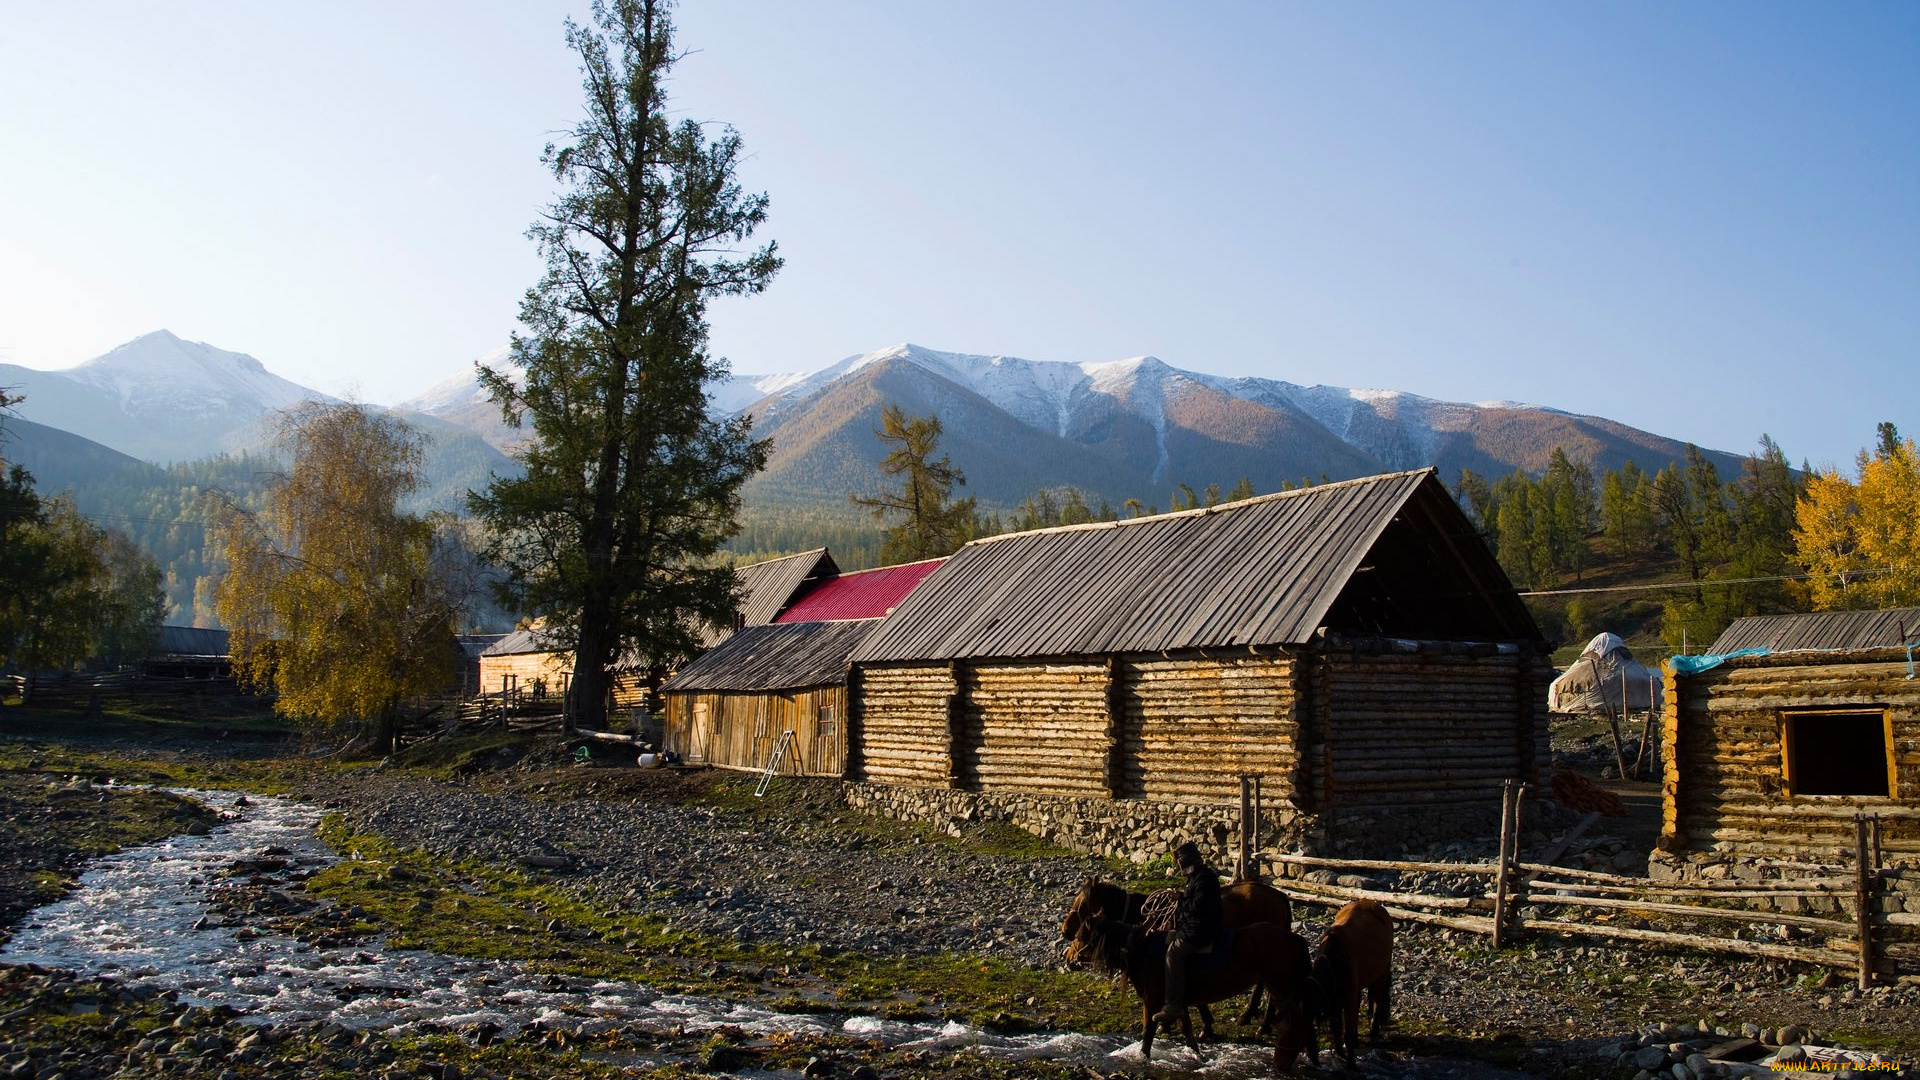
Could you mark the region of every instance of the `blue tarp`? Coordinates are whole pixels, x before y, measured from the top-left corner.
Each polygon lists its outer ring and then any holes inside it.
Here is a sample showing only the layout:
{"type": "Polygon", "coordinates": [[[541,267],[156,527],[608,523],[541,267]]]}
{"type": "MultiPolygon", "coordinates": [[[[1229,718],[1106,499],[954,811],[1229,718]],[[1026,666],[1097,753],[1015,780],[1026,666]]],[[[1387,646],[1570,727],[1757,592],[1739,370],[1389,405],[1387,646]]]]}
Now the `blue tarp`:
{"type": "Polygon", "coordinates": [[[1770,650],[1760,646],[1723,654],[1676,655],[1668,658],[1667,662],[1678,675],[1694,675],[1713,669],[1731,658],[1769,654],[1770,650]]]}

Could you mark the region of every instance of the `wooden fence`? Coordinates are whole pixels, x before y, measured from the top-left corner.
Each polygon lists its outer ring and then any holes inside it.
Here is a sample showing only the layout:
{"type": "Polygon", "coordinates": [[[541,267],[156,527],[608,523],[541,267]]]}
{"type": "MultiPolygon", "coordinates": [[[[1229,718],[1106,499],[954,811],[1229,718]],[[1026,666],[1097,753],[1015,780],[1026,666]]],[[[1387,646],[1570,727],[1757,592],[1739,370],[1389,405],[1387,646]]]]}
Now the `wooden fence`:
{"type": "Polygon", "coordinates": [[[1764,881],[1708,880],[1657,882],[1642,878],[1552,865],[1555,859],[1599,815],[1590,815],[1539,862],[1520,861],[1517,852],[1519,811],[1526,789],[1509,781],[1504,792],[1499,858],[1479,863],[1339,859],[1257,852],[1252,865],[1276,870],[1271,882],[1300,902],[1334,905],[1361,898],[1380,901],[1395,918],[1488,936],[1499,949],[1516,934],[1539,933],[1594,937],[1799,962],[1855,971],[1863,990],[1877,978],[1888,980],[1920,961],[1920,944],[1894,940],[1896,927],[1920,926],[1920,914],[1880,911],[1877,899],[1885,889],[1877,818],[1856,817],[1856,850],[1851,865],[1777,864],[1794,876],[1764,881]],[[1384,871],[1445,874],[1481,879],[1485,884],[1446,895],[1322,883],[1299,876],[1319,869],[1342,875],[1384,871]],[[1790,927],[1805,934],[1806,942],[1761,941],[1737,936],[1740,927],[1790,927]],[[1830,908],[1834,913],[1788,912],[1759,905],[1795,899],[1802,908],[1830,908]],[[1642,920],[1685,924],[1685,929],[1616,925],[1614,920],[1629,916],[1642,920]]]}

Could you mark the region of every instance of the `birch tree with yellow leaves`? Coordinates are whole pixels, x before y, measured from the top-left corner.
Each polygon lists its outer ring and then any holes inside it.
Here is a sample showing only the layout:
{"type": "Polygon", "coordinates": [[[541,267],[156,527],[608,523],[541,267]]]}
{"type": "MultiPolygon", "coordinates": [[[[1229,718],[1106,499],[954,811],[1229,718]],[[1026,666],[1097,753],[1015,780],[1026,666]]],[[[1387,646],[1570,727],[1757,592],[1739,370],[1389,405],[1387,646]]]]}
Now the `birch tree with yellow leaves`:
{"type": "Polygon", "coordinates": [[[1913,439],[1901,439],[1893,423],[1880,424],[1878,443],[1871,453],[1862,451],[1857,463],[1857,481],[1847,479],[1836,470],[1817,471],[1808,478],[1806,493],[1797,503],[1793,537],[1796,561],[1807,570],[1810,603],[1818,610],[1873,609],[1920,604],[1920,450],[1913,439]]]}
{"type": "Polygon", "coordinates": [[[368,741],[375,752],[391,753],[403,703],[442,690],[455,676],[455,630],[465,589],[439,519],[403,512],[402,501],[417,488],[422,449],[419,437],[405,423],[358,405],[308,403],[284,417],[279,442],[290,468],[269,485],[265,507],[255,514],[229,503],[218,518],[218,542],[228,567],[215,589],[215,612],[228,629],[236,676],[275,692],[277,713],[311,730],[349,731],[368,741]]]}

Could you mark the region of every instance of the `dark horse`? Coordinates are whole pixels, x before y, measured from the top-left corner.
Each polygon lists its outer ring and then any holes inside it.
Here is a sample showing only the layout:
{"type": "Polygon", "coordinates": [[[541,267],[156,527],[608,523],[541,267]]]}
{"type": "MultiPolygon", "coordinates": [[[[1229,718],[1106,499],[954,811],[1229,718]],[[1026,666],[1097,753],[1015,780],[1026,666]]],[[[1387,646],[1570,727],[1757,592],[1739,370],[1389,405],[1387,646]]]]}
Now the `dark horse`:
{"type": "MultiPolygon", "coordinates": [[[[1305,1010],[1305,995],[1312,965],[1306,941],[1283,924],[1257,923],[1232,930],[1213,955],[1198,961],[1187,977],[1186,989],[1189,1000],[1202,1005],[1231,998],[1258,986],[1268,994],[1267,1026],[1283,1017],[1285,1025],[1275,1047],[1275,1071],[1287,1071],[1303,1048],[1311,1059],[1317,1058],[1317,1032],[1305,1010]]],[[[1124,976],[1140,998],[1143,1008],[1142,1055],[1150,1061],[1158,1014],[1164,1003],[1166,932],[1153,931],[1097,913],[1079,921],[1076,930],[1077,956],[1106,972],[1124,976]]],[[[1198,1058],[1201,1052],[1189,1018],[1182,1013],[1183,1038],[1198,1058]]]]}
{"type": "Polygon", "coordinates": [[[1319,1014],[1329,1017],[1330,1044],[1350,1067],[1354,1064],[1361,990],[1367,991],[1370,1019],[1369,1042],[1378,1042],[1390,1015],[1392,918],[1377,901],[1361,898],[1343,906],[1314,949],[1311,986],[1308,995],[1309,1024],[1317,1024],[1319,1014]]]}
{"type": "MultiPolygon", "coordinates": [[[[1072,963],[1078,959],[1076,942],[1080,925],[1097,914],[1112,921],[1140,924],[1147,895],[1128,891],[1116,883],[1088,875],[1063,922],[1061,937],[1067,944],[1067,959],[1072,963]]],[[[1228,929],[1264,922],[1290,928],[1292,924],[1291,901],[1285,893],[1261,883],[1242,881],[1221,890],[1222,925],[1228,929]]],[[[1259,1011],[1261,989],[1257,985],[1240,1022],[1249,1024],[1259,1011]]],[[[1203,1037],[1211,1041],[1215,1036],[1211,1011],[1203,1003],[1200,1007],[1203,1037]]]]}

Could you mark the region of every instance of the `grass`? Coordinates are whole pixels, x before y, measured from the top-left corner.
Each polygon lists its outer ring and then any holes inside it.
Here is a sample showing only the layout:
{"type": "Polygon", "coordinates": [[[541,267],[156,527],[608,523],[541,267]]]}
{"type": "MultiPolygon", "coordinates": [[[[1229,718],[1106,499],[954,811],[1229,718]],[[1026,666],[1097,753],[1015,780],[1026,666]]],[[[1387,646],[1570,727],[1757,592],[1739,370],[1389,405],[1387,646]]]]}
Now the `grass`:
{"type": "Polygon", "coordinates": [[[946,1018],[1005,1031],[1065,1026],[1096,1030],[1126,1030],[1133,1012],[1108,983],[1091,975],[1030,969],[998,959],[956,955],[877,957],[807,945],[790,948],[674,930],[660,917],[602,909],[561,887],[517,868],[471,861],[453,862],[420,850],[399,848],[376,836],[352,832],[335,816],[321,825],[321,837],[348,858],[308,879],[308,892],[365,914],[356,931],[387,933],[395,946],[477,958],[520,961],[532,970],[562,975],[639,981],[666,992],[714,994],[761,1001],[793,1011],[862,1011],[899,1018],[946,1018]]]}

